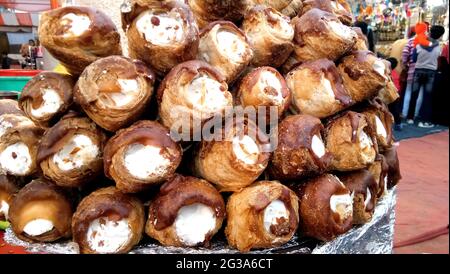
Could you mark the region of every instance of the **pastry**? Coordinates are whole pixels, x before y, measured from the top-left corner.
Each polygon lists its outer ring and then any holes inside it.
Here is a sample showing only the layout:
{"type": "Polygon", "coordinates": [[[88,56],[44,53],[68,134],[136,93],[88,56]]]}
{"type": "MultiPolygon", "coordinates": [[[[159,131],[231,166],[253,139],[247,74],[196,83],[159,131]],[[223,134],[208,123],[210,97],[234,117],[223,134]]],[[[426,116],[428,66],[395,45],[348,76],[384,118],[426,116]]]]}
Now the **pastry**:
{"type": "Polygon", "coordinates": [[[383,196],[387,193],[387,187],[388,183],[387,178],[389,166],[386,162],[385,157],[381,154],[377,154],[377,155],[374,162],[367,167],[368,171],[371,172],[377,183],[377,198],[381,198],[383,196]]]}
{"type": "Polygon", "coordinates": [[[145,229],[146,234],[155,239],[165,246],[191,247],[196,246],[207,246],[212,237],[216,234],[221,227],[225,216],[225,204],[223,198],[215,188],[205,180],[176,174],[160,187],[160,191],[154,200],[150,203],[149,214],[145,229]]]}
{"type": "Polygon", "coordinates": [[[57,185],[65,187],[79,187],[92,180],[102,172],[103,163],[102,158],[104,144],[106,141],[106,135],[100,128],[87,117],[82,117],[74,113],[69,113],[51,128],[47,130],[43,136],[38,148],[37,161],[41,168],[44,176],[55,182],[57,185]]]}
{"type": "Polygon", "coordinates": [[[10,99],[0,99],[0,116],[1,116],[5,114],[10,114],[21,115],[25,116],[25,113],[19,108],[18,101],[10,99]]]}
{"type": "Polygon", "coordinates": [[[220,191],[238,191],[254,182],[262,173],[268,165],[270,155],[270,144],[267,136],[249,119],[241,120],[237,119],[234,121],[226,122],[219,140],[215,139],[202,141],[199,145],[194,157],[194,173],[216,185],[220,191]]]}
{"type": "Polygon", "coordinates": [[[160,77],[169,72],[174,66],[181,62],[195,59],[197,52],[199,40],[198,33],[199,32],[192,13],[188,6],[181,1],[153,1],[133,0],[130,10],[122,11],[122,25],[127,34],[130,56],[143,61],[149,65],[160,77]]]}
{"type": "Polygon", "coordinates": [[[37,151],[37,147],[43,134],[44,130],[36,125],[28,118],[22,115],[10,114],[4,114],[0,116],[0,174],[7,174],[15,176],[26,176],[34,174],[38,171],[38,167],[36,159],[37,151]]]}
{"type": "Polygon", "coordinates": [[[353,224],[364,224],[370,221],[374,212],[376,204],[377,198],[378,187],[377,182],[371,173],[365,169],[361,169],[363,170],[354,171],[341,174],[338,175],[339,178],[351,193],[353,200],[353,224]]]}
{"type": "Polygon", "coordinates": [[[291,92],[286,84],[286,82],[282,75],[275,69],[271,67],[260,67],[253,70],[244,77],[240,82],[237,95],[238,103],[244,107],[254,107],[257,111],[264,110],[266,114],[266,121],[270,120],[271,108],[272,106],[276,109],[278,117],[282,117],[285,111],[289,108],[291,101],[291,92]]]}
{"type": "Polygon", "coordinates": [[[96,190],[84,198],[78,206],[73,216],[72,223],[73,239],[79,246],[80,252],[84,254],[103,253],[126,253],[141,240],[145,222],[144,208],[142,203],[137,198],[123,193],[114,187],[107,187],[96,190]]]}
{"type": "Polygon", "coordinates": [[[319,174],[325,172],[328,168],[331,161],[331,156],[327,151],[322,137],[323,125],[319,119],[309,115],[293,115],[285,118],[278,126],[278,145],[273,153],[269,166],[269,170],[272,177],[276,179],[283,180],[299,179],[308,176],[319,174]]]}
{"type": "Polygon", "coordinates": [[[299,221],[298,212],[298,199],[295,193],[287,187],[276,181],[259,181],[230,196],[227,203],[227,224],[225,232],[229,245],[237,249],[242,252],[247,252],[252,249],[265,248],[280,246],[288,242],[293,236],[297,229],[299,221]]]}
{"type": "Polygon", "coordinates": [[[339,21],[338,17],[331,13],[315,8],[309,10],[300,17],[294,18],[293,23],[295,25],[294,50],[297,60],[302,62],[310,60],[315,60],[325,58],[334,61],[350,51],[356,42],[357,36],[355,32],[349,27],[343,24],[339,21]]]}
{"type": "Polygon", "coordinates": [[[291,18],[295,16],[301,11],[302,5],[302,0],[247,0],[249,1],[248,8],[255,7],[253,6],[260,5],[270,7],[278,11],[287,16],[291,17],[291,18]]]}
{"type": "Polygon", "coordinates": [[[293,101],[292,106],[295,112],[314,116],[320,118],[324,118],[332,115],[350,106],[353,102],[349,94],[343,85],[341,77],[332,61],[325,59],[320,59],[313,61],[308,61],[296,67],[286,75],[286,81],[288,86],[292,93],[293,101]]]}
{"type": "Polygon", "coordinates": [[[233,82],[249,64],[253,56],[253,51],[249,43],[245,34],[235,25],[229,21],[216,21],[209,24],[201,30],[197,59],[207,62],[214,67],[224,76],[227,83],[233,82]]]}
{"type": "Polygon", "coordinates": [[[358,50],[363,51],[367,51],[368,49],[368,40],[366,36],[363,33],[360,27],[352,27],[352,29],[356,32],[357,36],[357,39],[352,51],[356,51],[358,50]]]}
{"type": "Polygon", "coordinates": [[[169,129],[154,121],[141,120],[137,122],[128,128],[120,130],[107,142],[104,152],[104,165],[105,175],[115,181],[118,189],[124,192],[137,192],[145,189],[152,185],[162,182],[172,176],[181,161],[182,155],[182,150],[180,146],[170,138],[169,129]]]}
{"type": "Polygon", "coordinates": [[[48,126],[66,112],[73,102],[73,91],[74,81],[72,77],[54,72],[41,72],[28,82],[22,91],[19,101],[20,108],[25,112],[27,116],[37,124],[44,126],[48,126]]]}
{"type": "Polygon", "coordinates": [[[332,157],[331,167],[333,170],[346,171],[361,169],[374,162],[376,155],[378,151],[376,138],[370,125],[366,117],[362,114],[351,111],[348,111],[339,116],[332,119],[326,124],[325,131],[325,141],[327,150],[331,153],[332,157]]]}
{"type": "Polygon", "coordinates": [[[342,77],[344,86],[350,94],[355,103],[361,102],[367,99],[370,99],[378,95],[379,90],[386,86],[386,81],[385,73],[386,65],[381,59],[377,58],[373,52],[367,51],[361,51],[353,51],[350,55],[343,57],[337,67],[342,77]]]}
{"type": "MultiPolygon", "coordinates": [[[[225,108],[232,106],[233,100],[231,93],[228,90],[228,86],[224,78],[220,72],[210,65],[202,61],[195,60],[182,63],[173,68],[166,76],[159,86],[157,96],[159,104],[159,116],[162,123],[172,131],[189,138],[194,135],[201,133],[201,125],[216,115],[224,112],[225,108]]],[[[200,139],[194,141],[199,141],[200,139]]]]}
{"type": "Polygon", "coordinates": [[[298,184],[293,187],[299,198],[299,217],[300,221],[298,234],[315,238],[324,241],[329,241],[346,232],[352,228],[353,216],[353,200],[350,192],[340,180],[336,176],[329,174],[324,174],[320,176],[309,180],[301,184],[298,184]]]}
{"type": "Polygon", "coordinates": [[[389,189],[393,187],[398,184],[402,177],[400,171],[399,158],[398,160],[397,150],[395,146],[391,146],[393,147],[386,149],[383,153],[383,155],[386,161],[387,167],[388,165],[386,180],[386,187],[389,189]]]}
{"type": "Polygon", "coordinates": [[[265,66],[279,67],[285,62],[292,52],[294,48],[292,41],[294,37],[294,30],[290,18],[284,15],[272,8],[261,6],[256,6],[247,13],[243,21],[242,28],[249,41],[253,48],[254,54],[251,64],[256,67],[265,66]]]}
{"type": "Polygon", "coordinates": [[[393,138],[392,126],[394,122],[393,115],[389,111],[386,105],[377,98],[371,100],[368,106],[362,109],[361,113],[365,115],[372,128],[374,129],[377,140],[379,150],[381,151],[392,146],[394,141],[393,138]]]}
{"type": "Polygon", "coordinates": [[[210,23],[215,21],[226,20],[234,22],[237,22],[241,20],[248,6],[248,0],[207,0],[209,1],[201,0],[187,0],[187,4],[188,3],[194,15],[196,21],[200,29],[204,28],[210,23]]]}
{"type": "Polygon", "coordinates": [[[112,55],[121,55],[120,36],[114,23],[106,14],[101,11],[91,7],[68,6],[55,9],[43,13],[40,18],[39,33],[39,38],[41,43],[51,54],[54,57],[63,64],[70,73],[74,75],[80,75],[85,67],[100,58],[112,55]]]}
{"type": "Polygon", "coordinates": [[[399,98],[399,92],[393,81],[391,74],[391,67],[390,62],[386,61],[387,60],[382,60],[382,61],[385,65],[384,76],[386,80],[386,84],[384,88],[380,90],[377,97],[384,103],[387,105],[391,104],[399,98]]]}
{"type": "Polygon", "coordinates": [[[15,195],[19,190],[16,180],[13,176],[1,175],[0,176],[0,221],[5,221],[9,219],[8,212],[9,212],[9,208],[13,200],[15,195]]]}
{"type": "Polygon", "coordinates": [[[155,78],[154,73],[140,61],[120,56],[112,56],[100,59],[87,67],[78,80],[74,89],[74,101],[79,104],[90,118],[101,127],[109,131],[115,131],[121,128],[129,125],[138,120],[149,104],[152,95],[155,78]]]}
{"type": "Polygon", "coordinates": [[[353,16],[349,4],[344,0],[303,0],[303,6],[301,12],[302,15],[311,9],[316,8],[327,12],[332,13],[337,16],[340,21],[344,24],[350,26],[353,24],[353,16]]]}
{"type": "Polygon", "coordinates": [[[42,179],[36,179],[22,188],[17,194],[10,206],[9,213],[9,218],[13,232],[19,239],[30,242],[53,242],[59,239],[71,237],[71,227],[70,227],[73,211],[72,201],[64,190],[56,185],[52,182],[42,179]]]}

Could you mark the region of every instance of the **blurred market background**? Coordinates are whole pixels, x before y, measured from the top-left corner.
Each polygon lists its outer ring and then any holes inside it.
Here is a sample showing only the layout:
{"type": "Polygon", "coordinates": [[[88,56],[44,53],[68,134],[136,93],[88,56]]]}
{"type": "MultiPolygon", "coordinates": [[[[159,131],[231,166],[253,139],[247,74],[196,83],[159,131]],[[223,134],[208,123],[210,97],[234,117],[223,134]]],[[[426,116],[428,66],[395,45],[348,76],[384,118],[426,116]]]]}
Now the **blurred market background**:
{"type": "MultiPolygon", "coordinates": [[[[394,131],[397,142],[403,179],[399,185],[396,213],[395,242],[395,253],[449,253],[448,225],[449,221],[449,182],[448,177],[449,161],[448,130],[448,116],[436,126],[428,129],[406,124],[401,131],[394,131]]],[[[45,11],[65,5],[83,5],[94,6],[105,11],[120,28],[120,7],[124,4],[124,0],[0,0],[0,50],[3,69],[0,70],[0,98],[16,98],[27,81],[42,70],[64,70],[40,45],[37,37],[40,14],[45,11]]],[[[449,0],[346,0],[351,5],[356,20],[366,22],[374,35],[374,50],[379,57],[386,58],[396,54],[391,50],[396,41],[405,41],[412,27],[418,22],[426,22],[430,25],[440,25],[445,27],[445,34],[440,41],[448,43],[449,31],[449,0]]],[[[0,253],[24,252],[23,250],[6,245],[2,240],[2,232],[0,232],[0,253]]],[[[122,39],[122,43],[126,44],[126,39],[122,39]]],[[[128,47],[123,45],[124,50],[128,47]]]]}

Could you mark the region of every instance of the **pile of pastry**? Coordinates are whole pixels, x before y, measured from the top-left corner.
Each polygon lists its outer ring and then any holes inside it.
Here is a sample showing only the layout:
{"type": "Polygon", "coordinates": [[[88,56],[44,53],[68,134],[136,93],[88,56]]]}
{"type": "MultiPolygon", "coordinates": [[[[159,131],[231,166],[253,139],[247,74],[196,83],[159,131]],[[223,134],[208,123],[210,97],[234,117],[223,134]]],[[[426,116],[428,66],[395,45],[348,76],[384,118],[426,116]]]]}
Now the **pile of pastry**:
{"type": "Polygon", "coordinates": [[[301,0],[175,1],[134,0],[122,9],[122,26],[126,33],[131,58],[122,56],[119,33],[109,17],[101,11],[88,7],[64,7],[42,14],[38,37],[48,51],[65,66],[71,75],[43,72],[32,79],[23,90],[19,101],[0,100],[0,218],[9,220],[13,231],[20,239],[32,242],[50,242],[70,238],[78,244],[82,253],[126,253],[146,235],[165,246],[191,247],[206,246],[222,228],[229,244],[241,251],[282,246],[296,234],[328,241],[349,230],[352,226],[370,221],[378,200],[400,179],[399,165],[392,134],[392,117],[386,106],[398,97],[390,76],[390,65],[367,50],[365,39],[360,30],[351,27],[353,17],[345,0],[301,0]],[[279,115],[273,137],[263,129],[256,137],[245,132],[259,121],[241,119],[227,125],[223,140],[175,141],[170,132],[180,123],[179,117],[189,117],[183,127],[195,131],[193,120],[205,124],[231,106],[277,108],[279,115]],[[268,150],[268,137],[277,139],[272,151],[268,150]]]}

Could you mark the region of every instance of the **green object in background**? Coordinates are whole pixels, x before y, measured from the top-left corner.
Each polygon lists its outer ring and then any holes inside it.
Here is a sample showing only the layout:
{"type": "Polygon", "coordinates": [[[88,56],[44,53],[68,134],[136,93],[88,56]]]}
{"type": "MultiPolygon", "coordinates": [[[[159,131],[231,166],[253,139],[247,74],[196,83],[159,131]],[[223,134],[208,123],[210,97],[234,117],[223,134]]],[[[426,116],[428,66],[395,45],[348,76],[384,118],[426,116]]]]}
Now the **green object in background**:
{"type": "Polygon", "coordinates": [[[0,230],[6,230],[10,225],[10,223],[6,221],[0,221],[0,230]]]}
{"type": "Polygon", "coordinates": [[[0,91],[12,91],[21,92],[23,88],[32,77],[30,76],[17,76],[13,77],[9,76],[0,76],[0,91]]]}

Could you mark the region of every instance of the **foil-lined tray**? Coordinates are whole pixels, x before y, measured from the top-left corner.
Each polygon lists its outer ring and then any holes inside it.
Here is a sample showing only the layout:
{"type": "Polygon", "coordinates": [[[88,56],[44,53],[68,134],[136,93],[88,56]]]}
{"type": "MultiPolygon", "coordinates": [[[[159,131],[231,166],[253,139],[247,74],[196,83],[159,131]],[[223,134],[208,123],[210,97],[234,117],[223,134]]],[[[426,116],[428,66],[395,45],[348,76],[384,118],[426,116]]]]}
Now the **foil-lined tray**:
{"type": "MultiPolygon", "coordinates": [[[[296,235],[287,243],[281,247],[251,251],[250,254],[273,254],[277,253],[292,254],[364,254],[368,253],[375,254],[387,254],[392,253],[395,216],[396,194],[396,186],[381,199],[378,202],[371,222],[355,227],[348,232],[327,243],[322,243],[313,239],[296,235]]],[[[168,247],[161,246],[153,240],[146,238],[129,253],[134,254],[235,254],[240,252],[228,246],[224,237],[223,232],[219,235],[216,235],[209,248],[190,248],[168,247]]],[[[76,254],[80,252],[77,244],[71,241],[65,241],[54,243],[38,243],[34,244],[22,241],[16,237],[9,227],[4,234],[4,239],[8,244],[20,246],[24,247],[27,251],[34,253],[67,254],[76,254]]]]}

